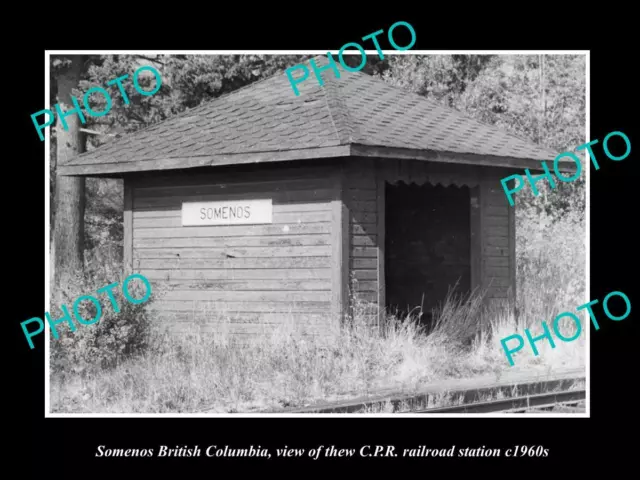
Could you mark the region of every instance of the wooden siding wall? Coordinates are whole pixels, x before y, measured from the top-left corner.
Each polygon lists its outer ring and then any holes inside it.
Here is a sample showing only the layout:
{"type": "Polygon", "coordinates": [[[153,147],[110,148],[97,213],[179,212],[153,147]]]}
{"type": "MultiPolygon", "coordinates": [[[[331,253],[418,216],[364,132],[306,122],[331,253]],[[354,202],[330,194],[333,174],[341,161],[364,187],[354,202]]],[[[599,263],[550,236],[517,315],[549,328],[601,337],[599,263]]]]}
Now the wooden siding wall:
{"type": "MultiPolygon", "coordinates": [[[[155,303],[156,317],[174,331],[184,331],[197,324],[201,331],[227,331],[239,337],[267,333],[291,321],[306,334],[326,334],[338,322],[336,307],[346,306],[349,314],[355,309],[371,324],[375,324],[385,304],[385,267],[384,262],[385,220],[385,183],[399,177],[389,171],[391,160],[353,158],[342,164],[256,167],[247,174],[230,170],[217,174],[188,172],[169,176],[152,175],[125,181],[125,261],[133,265],[128,269],[144,274],[153,283],[164,284],[171,288],[155,303]],[[273,225],[181,227],[181,201],[273,198],[273,225]],[[349,282],[348,291],[339,288],[349,282]]],[[[415,165],[418,182],[422,171],[444,171],[452,181],[469,179],[471,185],[471,239],[472,285],[487,289],[488,303],[503,302],[515,293],[515,216],[500,185],[500,179],[511,173],[504,170],[456,165],[454,173],[441,165],[433,166],[415,165]]]]}
{"type": "Polygon", "coordinates": [[[421,162],[363,159],[348,160],[345,171],[345,201],[348,208],[350,234],[349,243],[350,292],[351,308],[355,304],[370,322],[374,323],[385,304],[385,293],[384,236],[385,226],[384,210],[385,200],[384,195],[385,181],[435,182],[463,184],[470,186],[470,229],[471,286],[486,289],[487,304],[503,303],[507,300],[513,300],[516,292],[515,237],[515,209],[509,205],[499,180],[514,172],[504,169],[459,165],[437,165],[421,162]]]}
{"type": "Polygon", "coordinates": [[[515,275],[516,271],[515,258],[515,213],[514,208],[510,206],[500,183],[500,179],[509,174],[502,171],[495,173],[491,170],[486,170],[480,190],[481,214],[481,236],[482,282],[481,286],[487,290],[487,299],[489,304],[506,303],[515,293],[515,275]]]}
{"type": "Polygon", "coordinates": [[[132,208],[132,252],[133,270],[142,273],[152,282],[164,283],[171,289],[155,302],[156,317],[173,331],[184,331],[195,323],[203,331],[225,331],[238,336],[267,333],[288,322],[295,322],[304,334],[325,334],[334,320],[332,314],[332,228],[336,193],[335,178],[329,168],[309,168],[285,169],[272,168],[250,174],[225,173],[144,178],[128,181],[132,208]],[[264,225],[208,226],[181,226],[181,205],[183,201],[212,201],[271,198],[273,202],[273,223],[264,225]]]}

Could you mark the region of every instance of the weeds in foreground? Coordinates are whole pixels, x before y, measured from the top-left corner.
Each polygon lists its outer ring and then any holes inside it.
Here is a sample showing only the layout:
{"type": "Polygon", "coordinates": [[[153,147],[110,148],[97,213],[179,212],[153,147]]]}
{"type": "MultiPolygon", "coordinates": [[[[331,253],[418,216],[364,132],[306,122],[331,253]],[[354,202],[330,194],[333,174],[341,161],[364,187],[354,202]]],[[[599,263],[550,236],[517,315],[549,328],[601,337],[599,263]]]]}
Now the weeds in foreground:
{"type": "MultiPolygon", "coordinates": [[[[500,335],[513,333],[514,321],[505,314],[494,314],[487,322],[485,335],[472,335],[474,310],[480,308],[476,298],[465,303],[446,306],[431,332],[426,336],[417,316],[403,320],[390,316],[376,329],[356,315],[348,326],[338,327],[328,336],[307,336],[292,322],[283,324],[279,329],[248,344],[240,344],[230,335],[211,336],[200,333],[196,327],[182,335],[157,332],[150,339],[151,347],[143,354],[120,364],[115,368],[101,370],[81,378],[52,378],[52,405],[55,412],[109,412],[113,413],[158,412],[194,412],[204,409],[221,412],[257,411],[266,409],[303,406],[318,401],[350,398],[385,388],[413,388],[447,378],[471,377],[510,369],[499,344],[500,335]],[[456,328],[462,324],[469,328],[456,328]]],[[[541,345],[540,357],[533,357],[529,350],[516,355],[516,368],[544,368],[551,363],[555,367],[583,365],[584,339],[549,350],[541,345]]],[[[234,319],[228,317],[217,321],[229,322],[234,319]]]]}

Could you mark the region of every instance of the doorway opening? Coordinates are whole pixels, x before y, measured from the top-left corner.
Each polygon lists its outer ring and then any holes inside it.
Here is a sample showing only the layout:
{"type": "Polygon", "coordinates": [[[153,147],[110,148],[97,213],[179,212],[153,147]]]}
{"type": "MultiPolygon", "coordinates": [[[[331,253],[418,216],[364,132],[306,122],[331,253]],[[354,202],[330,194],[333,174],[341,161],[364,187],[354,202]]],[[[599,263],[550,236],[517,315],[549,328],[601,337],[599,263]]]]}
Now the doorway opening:
{"type": "Polygon", "coordinates": [[[433,325],[434,310],[440,308],[450,290],[455,288],[455,295],[468,295],[471,289],[471,260],[470,191],[469,187],[406,184],[401,182],[395,185],[386,184],[385,221],[385,278],[387,311],[403,318],[409,313],[420,314],[421,323],[428,328],[433,325]]]}

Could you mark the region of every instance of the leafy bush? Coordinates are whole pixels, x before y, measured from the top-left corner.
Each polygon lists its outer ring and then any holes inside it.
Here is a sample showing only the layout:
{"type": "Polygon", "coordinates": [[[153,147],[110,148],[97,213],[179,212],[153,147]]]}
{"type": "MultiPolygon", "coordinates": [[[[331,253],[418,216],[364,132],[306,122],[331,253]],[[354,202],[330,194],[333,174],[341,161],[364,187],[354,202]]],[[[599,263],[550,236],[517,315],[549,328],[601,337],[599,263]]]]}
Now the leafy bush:
{"type": "Polygon", "coordinates": [[[565,211],[561,217],[547,213],[546,209],[522,208],[516,210],[516,237],[518,310],[541,320],[551,321],[559,312],[572,311],[584,302],[585,293],[586,243],[585,215],[574,205],[570,210],[565,211]]]}
{"type": "MultiPolygon", "coordinates": [[[[66,288],[54,292],[53,298],[61,298],[73,320],[76,330],[72,331],[66,322],[57,325],[58,339],[52,336],[51,345],[51,368],[57,374],[75,373],[83,377],[88,373],[113,368],[125,360],[144,353],[148,347],[150,336],[150,323],[147,308],[152,298],[140,304],[133,304],[125,298],[122,291],[123,277],[116,281],[112,276],[111,280],[98,282],[95,278],[88,280],[77,278],[66,288]],[[93,296],[100,301],[101,315],[96,323],[85,325],[78,321],[73,311],[73,303],[81,296],[93,296]],[[97,293],[97,290],[115,282],[119,284],[112,290],[117,308],[112,303],[107,292],[97,293]]],[[[78,313],[86,322],[96,318],[97,308],[93,302],[87,299],[78,304],[78,313]]],[[[129,295],[135,299],[142,299],[147,291],[140,280],[132,280],[128,285],[129,295]]],[[[61,306],[57,305],[49,311],[52,319],[62,318],[64,314],[61,306]]]]}

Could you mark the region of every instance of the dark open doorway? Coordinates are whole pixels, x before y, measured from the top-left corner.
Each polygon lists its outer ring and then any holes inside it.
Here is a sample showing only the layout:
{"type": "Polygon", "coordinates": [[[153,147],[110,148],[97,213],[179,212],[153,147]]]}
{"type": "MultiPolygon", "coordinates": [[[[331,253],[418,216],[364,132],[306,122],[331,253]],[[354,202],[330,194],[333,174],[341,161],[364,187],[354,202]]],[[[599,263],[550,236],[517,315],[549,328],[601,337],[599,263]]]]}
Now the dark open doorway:
{"type": "Polygon", "coordinates": [[[427,325],[431,324],[432,310],[438,308],[445,299],[450,288],[457,284],[455,294],[468,294],[471,289],[470,228],[470,192],[468,187],[422,185],[400,183],[396,185],[386,184],[385,272],[386,298],[387,311],[403,316],[411,311],[415,313],[422,312],[422,321],[427,325]]]}

